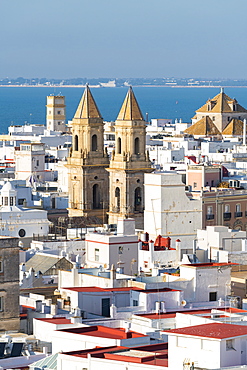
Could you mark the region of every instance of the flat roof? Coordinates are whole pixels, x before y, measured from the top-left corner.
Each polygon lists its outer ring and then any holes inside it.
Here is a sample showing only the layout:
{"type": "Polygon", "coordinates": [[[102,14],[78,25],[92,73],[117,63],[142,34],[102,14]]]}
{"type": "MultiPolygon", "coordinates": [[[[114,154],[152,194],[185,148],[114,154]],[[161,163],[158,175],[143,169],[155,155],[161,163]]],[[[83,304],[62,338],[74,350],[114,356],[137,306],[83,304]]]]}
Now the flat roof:
{"type": "Polygon", "coordinates": [[[182,291],[178,289],[165,288],[161,288],[163,289],[153,289],[141,290],[141,292],[147,294],[151,293],[155,293],[159,292],[159,293],[163,292],[167,292],[182,291]]]}
{"type": "Polygon", "coordinates": [[[66,317],[56,317],[54,318],[36,318],[36,320],[37,320],[49,323],[58,325],[71,324],[71,320],[69,319],[64,318],[66,317]]]}
{"type": "Polygon", "coordinates": [[[63,355],[68,355],[78,357],[87,358],[87,355],[90,354],[92,358],[99,358],[117,361],[135,363],[141,363],[154,366],[159,366],[168,367],[168,343],[161,343],[159,344],[142,346],[140,347],[129,348],[120,346],[104,347],[85,350],[80,351],[76,351],[63,353],[63,355]]]}
{"type": "Polygon", "coordinates": [[[92,326],[88,327],[84,327],[67,329],[58,330],[58,332],[64,332],[73,334],[86,335],[90,336],[107,338],[112,339],[125,339],[143,337],[147,337],[147,336],[137,332],[131,331],[126,332],[125,329],[121,328],[112,328],[104,326],[92,326]]]}
{"type": "Polygon", "coordinates": [[[61,288],[64,289],[79,292],[108,292],[117,291],[121,292],[133,290],[143,291],[144,290],[137,287],[129,287],[111,288],[102,288],[94,286],[89,286],[91,287],[65,287],[61,288]]]}
{"type": "Polygon", "coordinates": [[[104,288],[93,286],[89,286],[91,287],[65,287],[61,288],[64,289],[79,292],[121,292],[130,291],[132,290],[139,291],[146,294],[152,293],[163,292],[181,291],[177,289],[166,288],[156,289],[144,289],[136,287],[129,287],[109,288],[104,288]]]}
{"type": "Polygon", "coordinates": [[[234,324],[216,323],[208,323],[210,324],[205,324],[187,327],[176,329],[172,329],[168,331],[164,331],[168,334],[176,334],[184,336],[188,336],[201,337],[217,339],[225,339],[235,337],[243,336],[247,336],[247,326],[243,326],[234,324]]]}
{"type": "MultiPolygon", "coordinates": [[[[153,313],[143,314],[135,314],[135,316],[145,317],[146,318],[156,320],[162,319],[175,318],[177,313],[187,314],[196,315],[200,315],[211,314],[213,310],[222,311],[222,314],[227,313],[239,313],[239,314],[243,313],[247,313],[247,310],[244,310],[236,308],[231,308],[229,307],[225,308],[213,307],[209,309],[207,309],[209,308],[197,310],[199,309],[180,310],[168,312],[153,313]]],[[[218,313],[214,313],[212,314],[216,314],[218,313]]],[[[223,315],[226,316],[228,315],[223,315]]]]}
{"type": "Polygon", "coordinates": [[[183,264],[180,266],[193,267],[201,268],[204,267],[219,267],[226,266],[239,265],[236,263],[218,263],[210,262],[212,263],[208,262],[210,263],[199,263],[187,264],[183,264]]]}

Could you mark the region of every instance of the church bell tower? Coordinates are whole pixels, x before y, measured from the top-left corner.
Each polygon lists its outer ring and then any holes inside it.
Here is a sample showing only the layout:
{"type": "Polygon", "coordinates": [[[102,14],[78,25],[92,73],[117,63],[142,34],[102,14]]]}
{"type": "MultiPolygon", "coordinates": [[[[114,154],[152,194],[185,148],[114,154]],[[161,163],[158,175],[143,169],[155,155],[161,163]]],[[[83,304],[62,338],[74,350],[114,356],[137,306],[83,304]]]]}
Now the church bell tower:
{"type": "Polygon", "coordinates": [[[104,125],[103,120],[90,90],[87,85],[72,122],[72,148],[67,162],[69,181],[69,217],[80,216],[96,216],[100,218],[105,222],[105,213],[108,208],[109,198],[109,176],[106,169],[109,165],[109,160],[106,149],[104,151],[104,125]]]}
{"type": "Polygon", "coordinates": [[[144,173],[148,173],[153,171],[149,157],[146,151],[146,123],[143,118],[142,114],[134,94],[132,88],[130,87],[119,113],[115,125],[115,152],[113,152],[108,170],[110,175],[110,188],[109,215],[109,224],[116,224],[119,217],[132,217],[135,219],[137,228],[143,228],[144,220],[144,173]]]}

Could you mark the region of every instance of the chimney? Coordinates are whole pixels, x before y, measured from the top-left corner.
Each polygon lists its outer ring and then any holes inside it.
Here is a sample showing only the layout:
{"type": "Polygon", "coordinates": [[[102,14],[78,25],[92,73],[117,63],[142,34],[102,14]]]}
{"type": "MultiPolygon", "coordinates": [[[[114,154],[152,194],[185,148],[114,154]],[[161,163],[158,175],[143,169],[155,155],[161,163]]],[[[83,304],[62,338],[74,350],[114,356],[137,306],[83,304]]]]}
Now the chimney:
{"type": "Polygon", "coordinates": [[[116,318],[117,313],[117,309],[115,305],[113,303],[110,307],[110,317],[114,319],[116,318]]]}
{"type": "Polygon", "coordinates": [[[155,313],[158,314],[160,313],[160,303],[161,302],[157,301],[155,303],[155,313]]]}
{"type": "Polygon", "coordinates": [[[116,278],[116,270],[114,264],[112,264],[110,272],[110,278],[113,282],[116,278]]]}
{"type": "Polygon", "coordinates": [[[54,316],[57,315],[58,308],[56,304],[51,304],[50,313],[50,314],[54,316]]]}

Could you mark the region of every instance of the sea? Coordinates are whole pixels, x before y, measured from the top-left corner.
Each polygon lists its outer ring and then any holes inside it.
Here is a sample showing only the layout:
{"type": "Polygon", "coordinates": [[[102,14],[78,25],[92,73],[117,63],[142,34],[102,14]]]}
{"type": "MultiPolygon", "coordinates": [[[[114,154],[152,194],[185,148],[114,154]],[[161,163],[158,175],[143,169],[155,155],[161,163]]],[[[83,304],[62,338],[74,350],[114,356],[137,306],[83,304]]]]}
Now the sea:
{"type": "MultiPolygon", "coordinates": [[[[45,124],[46,108],[46,96],[51,95],[64,95],[66,104],[66,114],[67,120],[72,120],[84,90],[83,88],[77,87],[0,87],[0,134],[7,134],[9,125],[40,124],[45,124]]],[[[180,118],[184,122],[190,122],[195,113],[195,110],[202,106],[208,98],[212,98],[221,91],[219,87],[133,87],[134,92],[144,117],[149,119],[164,118],[175,120],[180,118]]],[[[91,88],[92,93],[103,118],[106,121],[115,121],[128,89],[127,87],[111,88],[91,88]]],[[[224,88],[224,92],[232,98],[236,98],[239,103],[247,109],[247,87],[224,88]]]]}

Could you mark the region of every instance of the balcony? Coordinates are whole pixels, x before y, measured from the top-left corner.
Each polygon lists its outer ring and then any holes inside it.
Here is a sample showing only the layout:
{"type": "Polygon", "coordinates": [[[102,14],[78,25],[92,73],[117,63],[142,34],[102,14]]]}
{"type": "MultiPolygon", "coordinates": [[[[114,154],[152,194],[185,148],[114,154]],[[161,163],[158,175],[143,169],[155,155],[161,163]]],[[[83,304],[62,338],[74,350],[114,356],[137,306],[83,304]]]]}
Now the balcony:
{"type": "Polygon", "coordinates": [[[234,218],[242,217],[242,212],[235,212],[234,216],[236,217],[234,218]]]}
{"type": "Polygon", "coordinates": [[[231,213],[229,212],[225,212],[223,215],[224,221],[227,221],[231,219],[231,213]]]}
{"type": "Polygon", "coordinates": [[[214,214],[207,214],[206,216],[206,220],[213,220],[214,218],[214,214]]]}

